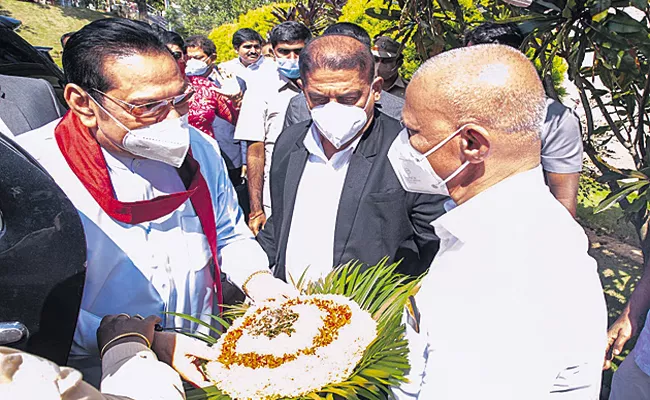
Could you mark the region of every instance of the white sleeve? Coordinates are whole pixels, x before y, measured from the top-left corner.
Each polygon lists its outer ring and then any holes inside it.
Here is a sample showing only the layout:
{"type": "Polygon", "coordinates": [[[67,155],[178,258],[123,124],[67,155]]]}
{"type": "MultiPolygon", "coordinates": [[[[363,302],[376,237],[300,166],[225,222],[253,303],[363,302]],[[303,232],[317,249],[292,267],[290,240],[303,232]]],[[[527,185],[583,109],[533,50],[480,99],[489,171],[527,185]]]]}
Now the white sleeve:
{"type": "Polygon", "coordinates": [[[421,328],[421,332],[416,332],[414,328],[407,322],[407,315],[408,311],[405,310],[402,322],[406,327],[406,331],[405,335],[408,342],[409,353],[408,358],[410,370],[406,377],[408,380],[392,390],[394,395],[397,400],[403,400],[418,399],[424,379],[428,355],[428,350],[427,335],[426,331],[421,328]]]}
{"type": "Polygon", "coordinates": [[[186,399],[179,374],[166,364],[159,361],[154,353],[144,345],[140,343],[124,343],[115,346],[108,350],[102,360],[102,369],[103,373],[101,385],[101,390],[107,399],[113,399],[110,395],[121,396],[135,400],[179,400],[186,399]]]}
{"type": "Polygon", "coordinates": [[[582,171],[583,147],[580,121],[574,111],[555,101],[547,103],[547,113],[541,136],[542,142],[541,161],[544,171],[563,174],[578,173],[582,171]]]}
{"type": "Polygon", "coordinates": [[[234,139],[258,142],[263,142],[266,136],[265,119],[267,112],[267,104],[263,97],[263,92],[259,90],[250,89],[245,92],[242,102],[242,105],[235,130],[234,139]]]}
{"type": "Polygon", "coordinates": [[[239,206],[235,190],[226,172],[225,164],[219,160],[224,166],[216,171],[217,189],[216,202],[214,206],[216,221],[218,257],[221,269],[228,277],[230,281],[240,288],[247,278],[255,272],[262,270],[269,270],[269,262],[266,254],[256,240],[245,222],[243,212],[239,206]]]}

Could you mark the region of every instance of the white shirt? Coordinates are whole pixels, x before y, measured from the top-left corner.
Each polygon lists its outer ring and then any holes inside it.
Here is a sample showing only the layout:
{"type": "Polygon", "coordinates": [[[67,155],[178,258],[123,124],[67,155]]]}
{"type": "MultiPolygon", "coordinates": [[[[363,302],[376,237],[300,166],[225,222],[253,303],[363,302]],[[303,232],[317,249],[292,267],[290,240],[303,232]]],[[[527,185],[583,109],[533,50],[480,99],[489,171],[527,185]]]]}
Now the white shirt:
{"type": "Polygon", "coordinates": [[[0,119],[0,133],[1,133],[8,137],[13,138],[14,136],[12,132],[1,118],[0,119]]]}
{"type": "Polygon", "coordinates": [[[291,99],[300,93],[299,89],[287,78],[275,70],[275,76],[264,81],[246,91],[243,101],[235,131],[234,139],[265,143],[265,154],[263,200],[265,212],[267,219],[271,214],[271,204],[269,180],[273,147],[283,128],[286,111],[291,99]]]}
{"type": "Polygon", "coordinates": [[[247,66],[242,63],[239,57],[237,57],[228,61],[221,63],[218,67],[227,72],[244,80],[248,88],[251,89],[251,79],[255,79],[261,75],[269,75],[273,78],[277,70],[277,66],[273,60],[268,59],[261,54],[257,61],[247,66]]]}
{"type": "MultiPolygon", "coordinates": [[[[206,314],[213,314],[213,269],[210,251],[199,220],[189,200],[171,213],[156,220],[133,225],[118,222],[104,212],[72,171],[62,155],[54,137],[57,120],[41,128],[21,135],[18,141],[50,174],[76,207],[83,223],[87,245],[87,272],[85,288],[71,352],[71,360],[89,358],[99,362],[96,338],[96,331],[103,315],[124,313],[146,315],[159,314],[167,327],[182,327],[193,331],[206,329],[186,320],[164,315],[164,311],[183,313],[208,321],[206,314]]],[[[255,271],[268,268],[268,259],[246,226],[216,141],[192,128],[189,133],[193,156],[199,163],[211,195],[217,231],[218,253],[221,269],[239,287],[255,271]]],[[[173,168],[157,161],[115,157],[104,151],[111,181],[117,197],[122,201],[147,200],[159,195],[184,190],[182,182],[173,168]]]]}
{"type": "Polygon", "coordinates": [[[305,282],[315,281],[331,272],[333,265],[333,252],[336,220],[341,196],[351,157],[360,140],[360,136],[348,147],[336,153],[328,160],[323,150],[320,136],[313,125],[303,141],[309,156],[299,183],[296,196],[288,239],[286,255],[286,278],[289,283],[292,279],[296,284],[304,272],[305,282]]]}
{"type": "Polygon", "coordinates": [[[595,261],[587,254],[588,241],[583,231],[559,202],[554,199],[545,185],[541,167],[505,179],[450,211],[431,223],[441,240],[441,247],[415,298],[421,316],[419,334],[407,323],[411,365],[410,382],[395,390],[398,399],[475,400],[597,399],[600,388],[601,368],[606,342],[607,313],[595,261]]]}

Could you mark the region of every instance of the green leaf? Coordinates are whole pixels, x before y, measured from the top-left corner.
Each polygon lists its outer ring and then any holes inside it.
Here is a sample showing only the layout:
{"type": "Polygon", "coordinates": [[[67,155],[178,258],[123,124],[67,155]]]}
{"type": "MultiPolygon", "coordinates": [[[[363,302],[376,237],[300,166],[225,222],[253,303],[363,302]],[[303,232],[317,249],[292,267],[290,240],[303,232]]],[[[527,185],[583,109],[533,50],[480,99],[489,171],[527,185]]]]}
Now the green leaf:
{"type": "Polygon", "coordinates": [[[605,10],[598,13],[592,16],[592,21],[596,22],[600,22],[606,18],[608,16],[609,12],[606,8],[605,10]]]}
{"type": "Polygon", "coordinates": [[[616,204],[629,195],[646,186],[649,184],[647,181],[638,181],[636,182],[632,182],[628,184],[622,185],[619,190],[611,193],[603,200],[599,204],[594,210],[594,214],[602,212],[608,209],[616,204]]]}
{"type": "MultiPolygon", "coordinates": [[[[611,0],[596,0],[593,2],[593,6],[590,10],[590,11],[592,15],[596,14],[600,14],[605,11],[606,11],[610,8],[611,4],[611,0]]],[[[594,20],[593,16],[591,20],[594,20]]]]}

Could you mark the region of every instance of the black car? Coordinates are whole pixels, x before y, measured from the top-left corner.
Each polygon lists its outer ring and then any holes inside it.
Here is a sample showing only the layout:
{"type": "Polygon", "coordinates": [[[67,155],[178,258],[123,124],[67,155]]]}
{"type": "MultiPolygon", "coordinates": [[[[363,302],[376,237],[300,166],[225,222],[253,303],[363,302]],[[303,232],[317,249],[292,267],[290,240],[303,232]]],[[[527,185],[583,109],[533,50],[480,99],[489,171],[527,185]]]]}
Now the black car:
{"type": "Polygon", "coordinates": [[[26,77],[43,79],[49,82],[54,88],[58,98],[61,104],[65,105],[66,103],[63,97],[63,92],[65,85],[65,79],[62,71],[52,60],[47,47],[34,47],[17,34],[15,31],[20,25],[20,21],[6,16],[0,16],[0,74],[5,75],[26,77]]]}
{"type": "MultiPolygon", "coordinates": [[[[77,211],[62,191],[38,163],[8,137],[0,134],[0,346],[12,346],[44,357],[65,366],[72,341],[81,300],[85,277],[86,246],[83,228],[77,211]]],[[[42,52],[33,47],[13,31],[20,22],[0,15],[0,74],[45,79],[54,87],[59,98],[63,100],[64,77],[62,71],[42,52]]]]}

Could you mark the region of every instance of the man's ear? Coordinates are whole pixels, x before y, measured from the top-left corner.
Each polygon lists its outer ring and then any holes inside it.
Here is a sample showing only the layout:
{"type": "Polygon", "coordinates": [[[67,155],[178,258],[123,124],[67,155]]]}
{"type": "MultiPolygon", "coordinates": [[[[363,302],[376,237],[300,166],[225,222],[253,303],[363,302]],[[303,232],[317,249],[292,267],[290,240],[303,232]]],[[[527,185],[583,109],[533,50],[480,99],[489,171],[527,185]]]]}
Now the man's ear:
{"type": "Polygon", "coordinates": [[[381,93],[383,89],[383,83],[384,81],[382,77],[377,76],[373,82],[372,87],[373,92],[374,90],[374,99],[375,101],[379,101],[381,96],[381,93]]]}
{"type": "Polygon", "coordinates": [[[78,116],[82,124],[90,129],[95,129],[97,126],[97,119],[96,110],[91,105],[92,101],[88,93],[78,85],[74,84],[67,84],[64,90],[64,97],[71,111],[78,116]]]}
{"type": "Polygon", "coordinates": [[[403,55],[399,55],[401,56],[398,56],[398,59],[396,63],[396,67],[399,69],[403,64],[404,60],[404,56],[403,55]]]}
{"type": "Polygon", "coordinates": [[[487,157],[488,157],[491,146],[491,138],[487,130],[479,125],[472,124],[468,124],[460,131],[461,143],[461,151],[468,162],[477,164],[484,162],[487,157]]]}

